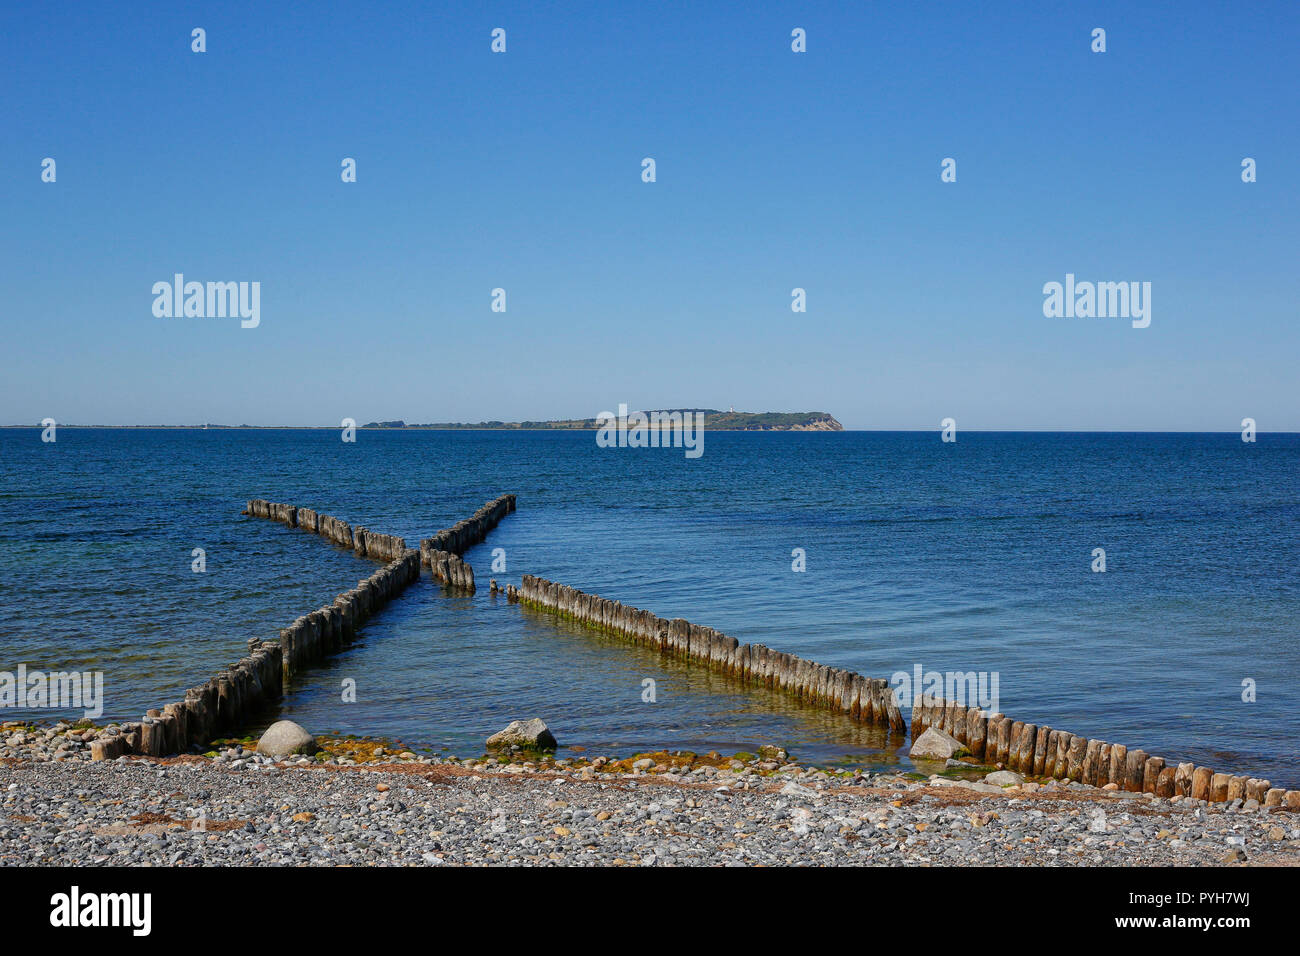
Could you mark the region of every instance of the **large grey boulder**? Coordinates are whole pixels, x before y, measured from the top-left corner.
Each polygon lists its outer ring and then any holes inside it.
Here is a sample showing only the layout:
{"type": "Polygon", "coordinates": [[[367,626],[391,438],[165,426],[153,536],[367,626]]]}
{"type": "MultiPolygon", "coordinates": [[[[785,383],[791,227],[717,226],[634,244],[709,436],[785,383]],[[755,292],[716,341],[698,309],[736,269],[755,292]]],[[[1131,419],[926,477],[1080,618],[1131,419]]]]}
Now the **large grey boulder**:
{"type": "Polygon", "coordinates": [[[985,778],[983,782],[1001,787],[1012,786],[1019,786],[1025,783],[1025,778],[1021,775],[1012,771],[1004,770],[989,773],[985,778]]]}
{"type": "Polygon", "coordinates": [[[283,756],[293,754],[313,755],[319,749],[313,736],[298,724],[288,720],[281,720],[270,726],[260,738],[256,748],[257,752],[272,756],[283,756]]]}
{"type": "Polygon", "coordinates": [[[489,749],[499,749],[513,747],[529,750],[554,750],[557,746],[556,740],[545,723],[540,719],[535,718],[525,721],[513,721],[503,730],[489,737],[486,744],[489,749]]]}
{"type": "Polygon", "coordinates": [[[930,727],[915,741],[909,753],[909,757],[933,760],[946,760],[969,752],[968,748],[953,736],[934,727],[930,727]]]}

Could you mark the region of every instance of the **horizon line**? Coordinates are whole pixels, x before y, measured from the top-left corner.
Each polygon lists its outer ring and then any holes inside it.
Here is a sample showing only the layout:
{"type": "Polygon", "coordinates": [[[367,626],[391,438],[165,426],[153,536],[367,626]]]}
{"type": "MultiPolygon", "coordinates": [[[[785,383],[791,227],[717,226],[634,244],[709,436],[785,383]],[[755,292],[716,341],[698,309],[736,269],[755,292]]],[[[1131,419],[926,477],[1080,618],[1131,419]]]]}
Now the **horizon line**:
{"type": "MultiPolygon", "coordinates": [[[[1061,433],[1095,434],[1215,434],[1240,435],[1242,429],[1050,427],[1010,428],[985,428],[965,427],[957,429],[959,433],[1008,434],[1061,433]]],[[[108,430],[208,430],[227,431],[258,430],[341,430],[341,425],[243,424],[237,425],[215,424],[106,424],[56,423],[59,429],[108,430]]],[[[417,431],[544,432],[599,432],[600,428],[558,427],[529,427],[427,426],[411,425],[397,427],[353,425],[355,431],[394,432],[417,431]]],[[[838,430],[775,428],[708,428],[704,430],[716,432],[778,433],[831,435],[852,432],[908,433],[913,434],[945,431],[942,426],[911,427],[874,426],[862,428],[842,428],[838,430]]],[[[44,430],[41,424],[2,424],[0,430],[44,430]]],[[[1256,435],[1300,435],[1300,431],[1279,430],[1271,431],[1255,428],[1256,435]]]]}

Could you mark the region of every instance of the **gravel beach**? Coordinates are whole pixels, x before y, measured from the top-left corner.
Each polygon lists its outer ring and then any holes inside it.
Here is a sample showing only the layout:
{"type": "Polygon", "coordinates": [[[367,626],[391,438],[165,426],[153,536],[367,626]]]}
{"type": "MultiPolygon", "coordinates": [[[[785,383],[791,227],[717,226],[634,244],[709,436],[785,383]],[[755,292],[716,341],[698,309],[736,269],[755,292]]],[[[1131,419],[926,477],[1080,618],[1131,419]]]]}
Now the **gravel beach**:
{"type": "Polygon", "coordinates": [[[1052,866],[1295,865],[1300,859],[1300,815],[1279,810],[1154,798],[1054,782],[1007,788],[937,776],[922,781],[891,773],[836,773],[755,759],[702,762],[693,755],[547,762],[463,761],[368,751],[362,764],[348,758],[271,760],[234,746],[214,757],[134,758],[93,762],[75,744],[61,751],[40,744],[31,752],[11,741],[0,761],[0,863],[7,865],[221,866],[226,865],[830,865],[922,866],[1019,865],[1052,866]]]}

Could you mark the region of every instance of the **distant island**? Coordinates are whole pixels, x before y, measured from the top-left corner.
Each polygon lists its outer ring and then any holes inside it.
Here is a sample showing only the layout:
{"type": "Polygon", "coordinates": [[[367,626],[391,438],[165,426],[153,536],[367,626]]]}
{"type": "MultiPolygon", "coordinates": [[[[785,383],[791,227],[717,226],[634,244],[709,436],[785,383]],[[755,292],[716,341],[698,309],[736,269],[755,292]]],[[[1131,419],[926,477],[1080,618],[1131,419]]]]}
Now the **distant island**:
{"type": "MultiPolygon", "coordinates": [[[[755,413],[692,408],[655,410],[661,414],[703,412],[705,428],[712,430],[759,431],[843,431],[843,425],[827,412],[810,412],[788,413],[771,412],[755,413]]],[[[473,423],[443,423],[409,424],[402,420],[369,422],[357,427],[364,429],[491,430],[597,430],[599,426],[596,418],[583,419],[510,422],[488,421],[473,423]]],[[[128,425],[101,425],[58,422],[58,427],[71,428],[218,429],[339,429],[339,425],[237,425],[210,423],[187,425],[146,424],[128,425]]],[[[0,428],[26,429],[43,427],[42,422],[34,425],[0,425],[0,428]]],[[[650,415],[653,410],[648,410],[643,414],[650,415]]]]}
{"type": "MultiPolygon", "coordinates": [[[[843,431],[843,425],[827,412],[808,412],[790,413],[768,412],[759,413],[690,408],[647,410],[643,413],[648,416],[655,412],[662,414],[703,412],[705,429],[715,430],[758,431],[843,431]]],[[[596,418],[581,419],[512,422],[488,421],[473,423],[443,423],[409,424],[401,420],[368,423],[361,428],[396,429],[490,430],[596,430],[599,426],[596,418]]]]}

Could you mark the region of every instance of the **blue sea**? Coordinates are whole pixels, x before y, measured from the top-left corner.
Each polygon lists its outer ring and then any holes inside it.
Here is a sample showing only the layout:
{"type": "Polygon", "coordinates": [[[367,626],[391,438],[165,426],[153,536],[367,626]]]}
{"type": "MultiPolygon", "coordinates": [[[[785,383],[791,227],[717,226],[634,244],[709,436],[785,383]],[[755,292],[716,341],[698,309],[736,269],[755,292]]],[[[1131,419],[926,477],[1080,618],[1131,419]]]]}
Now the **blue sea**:
{"type": "MultiPolygon", "coordinates": [[[[505,491],[518,494],[518,510],[467,555],[481,586],[473,597],[446,591],[425,577],[372,621],[352,648],[297,679],[278,711],[315,731],[379,736],[442,753],[481,754],[484,739],[513,718],[543,717],[563,746],[610,754],[662,748],[735,752],[777,742],[808,761],[906,765],[906,739],[760,691],[488,595],[488,578],[515,583],[526,572],[872,677],[924,670],[998,673],[1001,710],[1013,717],[1300,788],[1296,741],[1300,725],[1300,436],[1263,434],[1251,445],[1235,434],[961,433],[956,443],[942,443],[937,432],[706,433],[704,457],[690,461],[680,449],[600,449],[592,432],[361,431],[352,445],[330,430],[102,430],[61,427],[55,443],[42,443],[38,429],[0,430],[0,561],[5,597],[0,623],[0,669],[102,670],[106,719],[135,719],[243,655],[248,638],[266,638],[372,572],[375,566],[298,529],[239,515],[248,497],[290,502],[407,539],[410,546],[505,491]],[[206,572],[190,569],[195,547],[206,552],[206,572]],[[1092,571],[1095,548],[1105,548],[1107,571],[1092,571]],[[344,704],[341,687],[355,679],[357,702],[344,704]],[[806,571],[792,571],[793,550],[805,551],[806,571]],[[491,570],[498,547],[506,570],[491,570]]],[[[8,711],[0,719],[57,714],[8,711]]]]}

